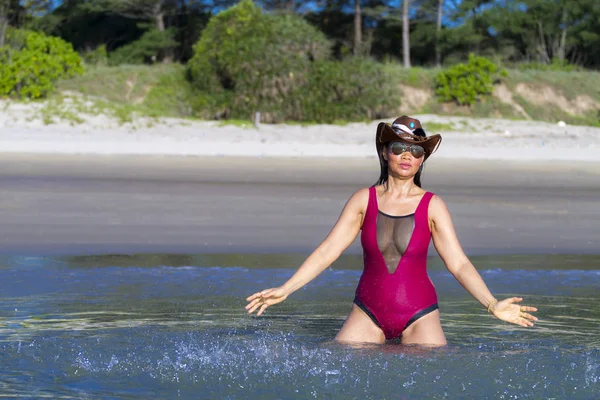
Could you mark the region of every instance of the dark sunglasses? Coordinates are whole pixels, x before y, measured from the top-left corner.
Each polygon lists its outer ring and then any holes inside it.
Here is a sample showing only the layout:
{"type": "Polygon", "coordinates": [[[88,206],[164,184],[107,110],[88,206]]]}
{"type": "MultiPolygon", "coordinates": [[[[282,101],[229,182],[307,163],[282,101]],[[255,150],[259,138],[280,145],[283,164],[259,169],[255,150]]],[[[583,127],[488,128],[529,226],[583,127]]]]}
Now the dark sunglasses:
{"type": "Polygon", "coordinates": [[[417,158],[421,158],[424,154],[424,148],[418,145],[404,143],[402,142],[392,142],[389,147],[389,151],[396,155],[400,155],[406,152],[410,152],[413,157],[417,158]]]}

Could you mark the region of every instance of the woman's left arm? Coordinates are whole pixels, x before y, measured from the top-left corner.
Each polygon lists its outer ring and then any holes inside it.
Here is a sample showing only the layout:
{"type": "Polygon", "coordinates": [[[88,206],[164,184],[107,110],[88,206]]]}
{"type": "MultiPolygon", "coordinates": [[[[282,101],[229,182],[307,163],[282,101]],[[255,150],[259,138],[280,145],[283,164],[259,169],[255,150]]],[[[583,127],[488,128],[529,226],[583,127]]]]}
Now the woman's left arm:
{"type": "Polygon", "coordinates": [[[528,313],[538,310],[534,307],[517,305],[523,299],[519,297],[514,297],[498,302],[489,290],[478,272],[464,252],[457,237],[450,214],[443,200],[435,195],[431,200],[429,207],[429,221],[435,248],[448,269],[462,286],[491,313],[499,319],[526,327],[533,326],[533,322],[538,318],[528,313]]]}

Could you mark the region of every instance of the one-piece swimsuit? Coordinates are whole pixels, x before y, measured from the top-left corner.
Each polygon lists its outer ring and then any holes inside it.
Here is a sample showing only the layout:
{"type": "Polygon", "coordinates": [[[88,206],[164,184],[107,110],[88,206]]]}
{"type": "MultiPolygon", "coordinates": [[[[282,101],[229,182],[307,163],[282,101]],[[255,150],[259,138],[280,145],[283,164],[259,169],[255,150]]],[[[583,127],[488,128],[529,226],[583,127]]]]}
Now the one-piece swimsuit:
{"type": "Polygon", "coordinates": [[[438,308],[436,290],[427,273],[427,258],[431,235],[428,219],[428,207],[433,194],[426,191],[413,214],[402,216],[393,216],[385,214],[378,209],[376,188],[372,186],[369,190],[369,200],[362,227],[361,242],[363,249],[364,269],[357,288],[354,303],[366,313],[383,331],[387,340],[398,338],[406,328],[420,318],[438,308]]]}

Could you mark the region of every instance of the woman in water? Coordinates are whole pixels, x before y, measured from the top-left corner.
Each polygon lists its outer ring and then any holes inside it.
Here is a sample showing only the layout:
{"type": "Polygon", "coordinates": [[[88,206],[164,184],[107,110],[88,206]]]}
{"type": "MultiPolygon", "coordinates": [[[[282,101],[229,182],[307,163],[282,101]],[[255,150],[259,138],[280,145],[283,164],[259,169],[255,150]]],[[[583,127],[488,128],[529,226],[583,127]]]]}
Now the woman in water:
{"type": "Polygon", "coordinates": [[[379,123],[376,135],[376,145],[381,167],[381,174],[375,186],[359,190],[350,197],[330,234],[305,261],[291,278],[280,287],[263,290],[248,297],[246,309],[250,314],[256,311],[259,316],[270,306],[284,301],[288,296],[308,283],[334,262],[355,239],[362,229],[361,242],[363,249],[364,269],[358,285],[352,309],[335,340],[342,342],[383,343],[387,340],[400,339],[402,344],[445,345],[446,341],[441,325],[436,292],[426,270],[428,247],[432,238],[436,249],[448,269],[463,287],[492,314],[498,319],[525,327],[531,327],[537,318],[530,313],[538,310],[533,307],[519,305],[523,298],[513,297],[498,301],[491,293],[475,268],[464,253],[457,238],[448,209],[440,197],[422,189],[420,180],[424,161],[437,149],[441,139],[440,135],[427,136],[418,119],[402,116],[391,124],[379,123]]]}

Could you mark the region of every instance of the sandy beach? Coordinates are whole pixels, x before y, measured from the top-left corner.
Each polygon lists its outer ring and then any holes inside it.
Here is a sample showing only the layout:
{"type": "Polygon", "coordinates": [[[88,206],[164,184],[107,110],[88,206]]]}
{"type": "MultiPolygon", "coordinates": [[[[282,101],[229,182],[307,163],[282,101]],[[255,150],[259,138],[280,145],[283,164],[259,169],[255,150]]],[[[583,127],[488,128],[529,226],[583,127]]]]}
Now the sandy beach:
{"type": "MultiPolygon", "coordinates": [[[[374,134],[377,121],[367,124],[297,126],[299,125],[223,126],[218,122],[160,121],[145,125],[143,120],[123,126],[101,116],[79,126],[60,123],[46,125],[25,115],[32,110],[10,105],[0,116],[0,191],[0,252],[7,254],[70,254],[155,252],[176,253],[267,252],[309,252],[326,236],[351,193],[374,183],[379,170],[374,148],[374,134]]],[[[523,121],[465,119],[419,115],[427,129],[427,121],[453,128],[444,132],[440,150],[428,161],[424,178],[425,188],[445,198],[465,250],[470,254],[597,253],[600,246],[600,214],[596,205],[600,194],[600,129],[523,121]]],[[[360,252],[357,241],[348,252],[360,252]]]]}
{"type": "MultiPolygon", "coordinates": [[[[224,253],[308,253],[327,235],[347,199],[354,191],[373,183],[378,172],[374,159],[215,157],[2,154],[0,158],[0,185],[3,195],[0,204],[0,252],[7,254],[224,253]]],[[[453,216],[458,234],[469,255],[555,253],[597,253],[600,246],[600,215],[597,211],[597,200],[600,196],[600,174],[596,164],[585,162],[519,162],[463,160],[460,165],[461,174],[456,174],[456,161],[441,159],[430,162],[425,175],[424,186],[444,198],[453,216]]],[[[360,253],[357,240],[348,251],[360,253]]]]}
{"type": "MultiPolygon", "coordinates": [[[[229,125],[218,121],[197,121],[163,118],[137,118],[122,125],[114,118],[103,115],[78,114],[82,124],[57,117],[44,119],[40,113],[43,103],[10,103],[0,101],[0,151],[4,153],[162,155],[202,156],[291,157],[320,157],[375,158],[374,135],[378,121],[340,125],[253,125],[249,122],[244,126],[229,125]]],[[[443,140],[435,158],[498,160],[571,160],[600,162],[600,128],[541,122],[498,119],[479,119],[430,115],[417,115],[430,134],[441,133],[443,140]]],[[[64,111],[73,111],[66,105],[64,111]]]]}

